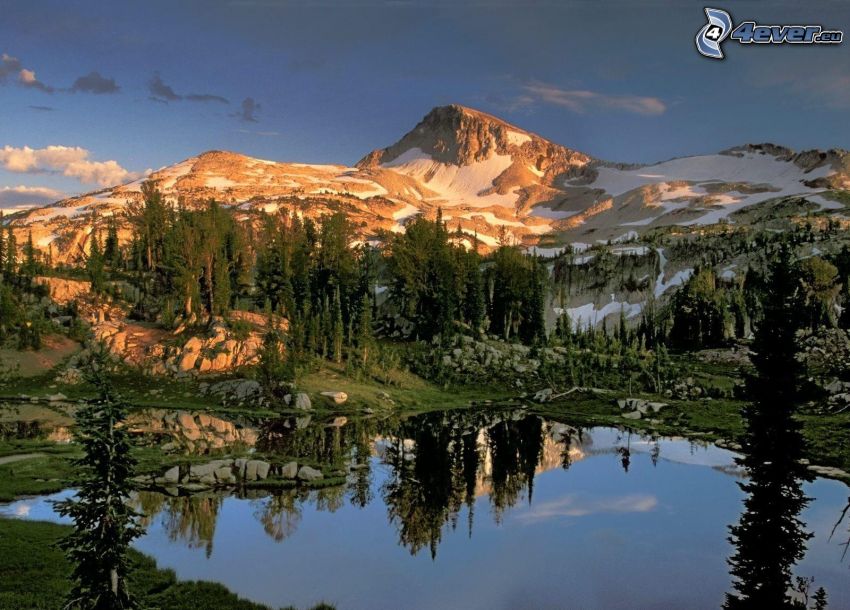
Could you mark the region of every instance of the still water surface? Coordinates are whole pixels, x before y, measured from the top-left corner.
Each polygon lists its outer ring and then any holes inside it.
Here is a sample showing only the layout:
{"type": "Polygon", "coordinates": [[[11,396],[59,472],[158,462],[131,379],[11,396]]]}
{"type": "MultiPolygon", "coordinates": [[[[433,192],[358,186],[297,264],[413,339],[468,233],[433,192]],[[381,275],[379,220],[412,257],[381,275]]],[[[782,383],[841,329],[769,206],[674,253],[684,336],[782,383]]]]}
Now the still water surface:
{"type": "MultiPolygon", "coordinates": [[[[739,520],[745,495],[738,486],[744,475],[732,452],[710,445],[698,445],[683,439],[653,439],[610,428],[579,429],[520,412],[460,412],[432,413],[387,425],[364,426],[362,422],[332,427],[318,423],[260,422],[253,437],[242,425],[238,436],[267,451],[277,446],[291,456],[294,450],[352,465],[346,486],[309,491],[211,493],[178,497],[143,491],[133,500],[146,515],[147,533],[135,545],[183,578],[219,581],[240,595],[277,607],[293,604],[301,608],[325,600],[343,609],[660,608],[719,608],[731,583],[727,560],[734,552],[727,528],[739,520]]],[[[841,554],[848,534],[845,523],[830,541],[831,530],[847,502],[848,488],[840,483],[823,479],[801,484],[811,501],[800,516],[812,536],[805,557],[793,570],[827,589],[831,608],[850,608],[850,569],[841,554]]],[[[0,514],[32,519],[58,520],[50,502],[71,495],[69,491],[50,496],[23,500],[1,507],[0,514]]]]}

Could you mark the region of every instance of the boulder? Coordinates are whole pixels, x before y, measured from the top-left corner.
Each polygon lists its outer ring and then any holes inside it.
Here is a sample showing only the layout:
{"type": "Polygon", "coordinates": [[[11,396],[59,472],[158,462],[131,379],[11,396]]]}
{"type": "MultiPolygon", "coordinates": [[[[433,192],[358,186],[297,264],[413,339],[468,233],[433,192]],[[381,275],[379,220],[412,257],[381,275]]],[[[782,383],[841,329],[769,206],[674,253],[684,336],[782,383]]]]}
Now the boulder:
{"type": "Polygon", "coordinates": [[[622,417],[628,419],[633,420],[637,420],[641,419],[642,415],[641,411],[633,411],[626,413],[623,414],[622,417]]]}
{"type": "Polygon", "coordinates": [[[304,481],[312,481],[322,479],[323,475],[321,471],[315,469],[308,466],[302,466],[299,470],[297,476],[298,479],[304,481]]]}
{"type": "Polygon", "coordinates": [[[234,461],[234,468],[236,469],[237,475],[240,479],[241,478],[245,479],[246,467],[248,460],[245,458],[239,458],[234,461]]]}
{"type": "Polygon", "coordinates": [[[174,466],[165,472],[163,476],[164,481],[168,483],[179,483],[180,477],[180,470],[179,466],[174,466]]]}
{"type": "Polygon", "coordinates": [[[545,388],[535,393],[533,399],[535,402],[542,403],[549,402],[552,398],[553,392],[553,388],[545,388]]]}
{"type": "Polygon", "coordinates": [[[251,460],[247,462],[245,472],[245,480],[249,481],[262,480],[267,479],[270,468],[270,464],[260,460],[251,460]]]}
{"type": "Polygon", "coordinates": [[[237,399],[243,400],[249,397],[261,393],[261,387],[258,381],[252,380],[243,380],[234,388],[234,393],[237,399]]]}
{"type": "Polygon", "coordinates": [[[216,468],[216,466],[212,464],[195,464],[190,466],[189,477],[195,479],[202,479],[207,476],[212,476],[216,468]]]}
{"type": "Polygon", "coordinates": [[[348,396],[345,392],[337,391],[325,391],[320,394],[327,399],[331,404],[339,405],[343,404],[348,400],[348,396]]]}
{"type": "Polygon", "coordinates": [[[215,470],[214,473],[215,478],[218,482],[225,483],[233,483],[235,480],[231,467],[222,467],[215,470]]]}
{"type": "Polygon", "coordinates": [[[327,425],[330,427],[341,427],[348,423],[348,419],[344,416],[340,416],[334,418],[330,424],[327,425]]]}
{"type": "Polygon", "coordinates": [[[62,401],[67,400],[67,396],[61,393],[51,395],[47,396],[47,400],[50,402],[58,402],[62,401]]]}
{"type": "Polygon", "coordinates": [[[295,479],[298,475],[298,467],[297,462],[293,461],[284,465],[281,469],[281,477],[285,479],[295,479]]]}
{"type": "Polygon", "coordinates": [[[302,392],[295,394],[294,401],[294,408],[301,410],[308,410],[312,409],[312,404],[310,398],[308,394],[302,392]]]}

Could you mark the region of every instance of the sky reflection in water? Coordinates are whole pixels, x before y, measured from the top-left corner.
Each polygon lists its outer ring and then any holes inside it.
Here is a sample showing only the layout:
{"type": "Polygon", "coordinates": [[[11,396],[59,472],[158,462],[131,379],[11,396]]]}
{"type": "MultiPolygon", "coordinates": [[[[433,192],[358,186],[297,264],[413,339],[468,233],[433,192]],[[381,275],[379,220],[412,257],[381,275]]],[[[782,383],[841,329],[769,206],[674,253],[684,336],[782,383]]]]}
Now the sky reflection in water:
{"type": "MultiPolygon", "coordinates": [[[[341,609],[362,608],[718,608],[731,583],[726,561],[732,551],[727,527],[739,519],[744,495],[736,484],[740,473],[732,453],[715,447],[699,447],[683,440],[650,440],[611,429],[595,428],[578,435],[570,428],[529,417],[487,424],[464,436],[478,456],[472,463],[459,436],[448,433],[444,415],[407,423],[398,436],[375,443],[367,489],[351,480],[348,488],[239,497],[171,498],[145,493],[137,501],[152,516],[146,535],[135,545],[183,578],[217,580],[239,594],[275,607],[291,604],[303,607],[325,599],[341,609]],[[560,440],[564,432],[571,441],[569,448],[560,440]],[[564,455],[569,455],[569,468],[563,469],[564,455]]],[[[820,480],[804,485],[805,493],[815,499],[801,516],[815,535],[794,573],[812,577],[829,591],[831,607],[850,607],[850,572],[841,559],[840,539],[826,540],[848,496],[846,485],[820,480]]],[[[56,520],[48,501],[66,496],[67,492],[45,498],[25,500],[0,508],[0,513],[24,518],[56,520]]]]}

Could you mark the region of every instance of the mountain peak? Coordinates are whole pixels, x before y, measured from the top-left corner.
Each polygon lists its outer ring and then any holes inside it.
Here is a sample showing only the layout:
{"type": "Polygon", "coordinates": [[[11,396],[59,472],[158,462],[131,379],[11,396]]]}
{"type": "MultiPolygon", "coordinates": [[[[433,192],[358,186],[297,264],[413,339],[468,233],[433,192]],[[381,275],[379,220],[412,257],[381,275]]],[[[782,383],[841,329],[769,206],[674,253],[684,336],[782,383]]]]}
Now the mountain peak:
{"type": "Polygon", "coordinates": [[[356,166],[363,168],[373,167],[391,162],[412,149],[418,149],[438,162],[462,166],[488,159],[494,154],[508,154],[511,150],[520,148],[529,142],[536,141],[551,144],[539,137],[487,113],[457,104],[434,107],[416,126],[394,145],[374,151],[362,159],[356,166]]]}

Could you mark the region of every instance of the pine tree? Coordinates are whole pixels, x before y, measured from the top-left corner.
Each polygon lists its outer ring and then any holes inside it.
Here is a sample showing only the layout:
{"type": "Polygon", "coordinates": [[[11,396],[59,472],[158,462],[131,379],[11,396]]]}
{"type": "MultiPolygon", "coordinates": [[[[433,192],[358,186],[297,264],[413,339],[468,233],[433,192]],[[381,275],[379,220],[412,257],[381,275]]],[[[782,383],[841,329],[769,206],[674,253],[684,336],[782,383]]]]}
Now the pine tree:
{"type": "Polygon", "coordinates": [[[468,257],[464,291],[464,316],[472,328],[475,333],[480,331],[483,321],[485,310],[484,296],[482,275],[480,269],[480,262],[478,254],[473,251],[468,257]]]}
{"type": "Polygon", "coordinates": [[[798,269],[792,262],[789,248],[783,247],[771,267],[763,301],[764,315],[755,333],[752,360],[756,372],[747,379],[747,388],[752,402],[743,411],[747,427],[743,443],[745,455],[738,462],[747,468],[749,479],[739,485],[748,495],[744,502],[745,509],[737,525],[730,527],[731,538],[737,550],[729,560],[735,593],[728,593],[724,608],[794,608],[796,603],[789,597],[793,564],[804,556],[807,541],[811,536],[798,516],[809,502],[800,483],[810,477],[806,467],[800,463],[804,447],[799,423],[794,417],[802,368],[796,357],[796,333],[806,321],[799,311],[804,303],[798,269]]]}
{"type": "Polygon", "coordinates": [[[372,325],[371,307],[371,301],[368,294],[364,294],[360,303],[357,330],[356,345],[360,359],[360,364],[364,369],[368,367],[369,362],[370,352],[373,348],[374,340],[372,325]]]}
{"type": "Polygon", "coordinates": [[[258,380],[266,395],[271,399],[276,401],[282,399],[287,392],[288,385],[296,382],[296,373],[294,355],[291,349],[286,349],[284,354],[285,347],[283,339],[277,330],[270,330],[265,336],[259,352],[259,364],[257,370],[258,380]]]}
{"type": "Polygon", "coordinates": [[[99,397],[78,411],[76,417],[76,435],[85,455],[74,462],[78,473],[74,486],[77,490],[76,497],[56,504],[58,514],[71,518],[74,523],[74,531],[60,543],[73,567],[72,577],[74,584],[68,598],[68,607],[95,610],[117,610],[136,607],[127,585],[130,542],[142,534],[136,514],[127,504],[133,485],[135,461],[131,455],[130,437],[124,424],[128,408],[114,393],[107,374],[108,357],[103,350],[93,354],[86,378],[97,389],[99,397]]]}
{"type": "Polygon", "coordinates": [[[104,245],[104,258],[107,265],[114,269],[120,266],[120,253],[116,221],[113,215],[110,219],[107,226],[107,234],[104,245]]]}
{"type": "Polygon", "coordinates": [[[32,276],[36,274],[36,253],[33,241],[32,233],[31,229],[28,233],[27,241],[24,246],[23,250],[24,258],[24,263],[22,270],[25,275],[32,276]]]}
{"type": "Polygon", "coordinates": [[[344,340],[344,328],[340,295],[338,287],[334,295],[333,308],[333,321],[332,338],[333,360],[338,363],[342,363],[342,355],[344,340]]]}
{"type": "Polygon", "coordinates": [[[0,209],[0,277],[4,274],[5,269],[6,257],[6,248],[5,237],[2,229],[3,223],[3,213],[0,209]]]}
{"type": "Polygon", "coordinates": [[[7,278],[11,278],[15,276],[17,269],[17,247],[16,238],[11,226],[10,224],[7,229],[5,272],[7,278]]]}
{"type": "Polygon", "coordinates": [[[96,293],[102,293],[105,287],[104,259],[101,250],[99,237],[97,232],[94,229],[91,238],[90,252],[86,263],[86,267],[91,284],[91,290],[96,293]]]}

